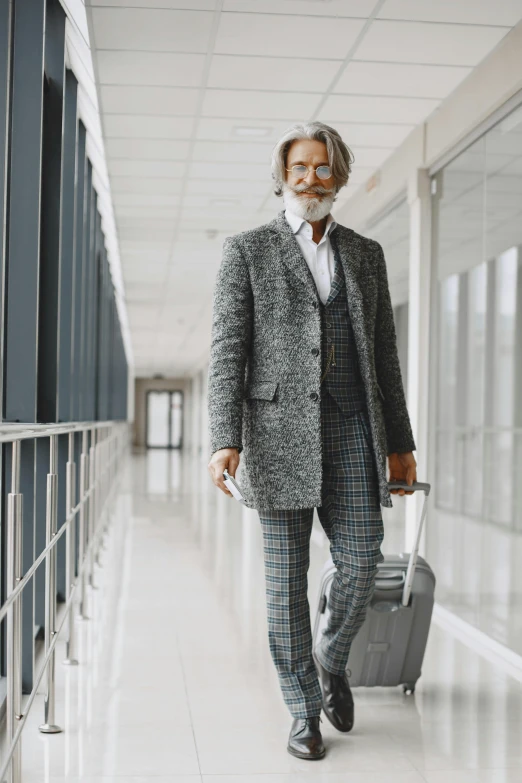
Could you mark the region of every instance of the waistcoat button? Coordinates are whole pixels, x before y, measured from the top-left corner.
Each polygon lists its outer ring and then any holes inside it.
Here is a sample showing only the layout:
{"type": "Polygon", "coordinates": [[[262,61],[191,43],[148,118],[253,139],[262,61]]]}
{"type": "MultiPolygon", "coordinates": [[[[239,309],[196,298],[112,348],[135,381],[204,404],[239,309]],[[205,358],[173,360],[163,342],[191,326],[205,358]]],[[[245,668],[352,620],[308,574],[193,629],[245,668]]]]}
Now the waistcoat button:
{"type": "Polygon", "coordinates": [[[327,322],[326,325],[329,329],[330,328],[332,327],[332,323],[331,322],[327,322]]]}
{"type": "Polygon", "coordinates": [[[310,394],[310,398],[315,401],[316,400],[318,399],[318,394],[317,392],[313,392],[310,394]]]}
{"type": "Polygon", "coordinates": [[[312,348],[311,351],[312,355],[317,356],[319,353],[319,349],[315,348],[312,348]]]}

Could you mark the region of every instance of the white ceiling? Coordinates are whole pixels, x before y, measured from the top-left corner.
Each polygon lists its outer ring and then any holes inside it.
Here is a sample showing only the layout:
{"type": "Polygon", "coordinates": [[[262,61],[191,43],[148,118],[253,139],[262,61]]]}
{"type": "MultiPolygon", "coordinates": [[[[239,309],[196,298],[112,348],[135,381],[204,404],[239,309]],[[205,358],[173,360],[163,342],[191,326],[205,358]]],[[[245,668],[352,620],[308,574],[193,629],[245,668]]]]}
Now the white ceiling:
{"type": "Polygon", "coordinates": [[[212,292],[224,237],[271,220],[283,205],[271,192],[270,150],[282,132],[295,121],[318,118],[337,127],[356,155],[351,181],[338,200],[338,209],[391,154],[418,123],[423,122],[522,17],[522,0],[343,0],[86,0],[107,164],[117,228],[126,300],[137,375],[190,375],[209,352],[212,292]]]}

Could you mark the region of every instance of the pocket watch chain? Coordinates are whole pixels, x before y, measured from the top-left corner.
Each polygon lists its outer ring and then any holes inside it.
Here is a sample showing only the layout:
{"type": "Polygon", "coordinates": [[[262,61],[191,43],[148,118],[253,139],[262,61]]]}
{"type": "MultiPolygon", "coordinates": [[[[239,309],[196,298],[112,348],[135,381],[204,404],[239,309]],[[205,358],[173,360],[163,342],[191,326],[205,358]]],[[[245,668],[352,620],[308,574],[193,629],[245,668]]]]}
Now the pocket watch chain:
{"type": "Polygon", "coordinates": [[[327,360],[326,367],[325,371],[321,379],[320,383],[322,383],[324,379],[330,368],[330,366],[335,367],[336,365],[334,358],[334,344],[332,344],[330,350],[327,360]]]}

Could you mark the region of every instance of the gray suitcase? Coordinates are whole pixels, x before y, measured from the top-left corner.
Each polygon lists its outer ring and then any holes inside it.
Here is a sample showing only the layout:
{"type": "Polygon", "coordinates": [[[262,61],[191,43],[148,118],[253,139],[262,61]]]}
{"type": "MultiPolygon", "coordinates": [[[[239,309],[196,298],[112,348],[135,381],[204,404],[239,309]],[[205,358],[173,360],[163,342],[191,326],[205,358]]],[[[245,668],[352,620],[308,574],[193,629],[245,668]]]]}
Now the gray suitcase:
{"type": "MultiPolygon", "coordinates": [[[[388,482],[388,488],[405,488],[409,490],[423,490],[425,494],[421,516],[417,528],[412,554],[385,555],[384,561],[379,563],[373,595],[364,622],[352,643],[347,668],[350,686],[393,686],[402,685],[405,693],[412,694],[421,671],[430,625],[434,601],[435,576],[429,565],[418,553],[420,539],[427,509],[427,503],[430,487],[428,483],[415,482],[410,486],[403,482],[388,482]]],[[[328,613],[328,598],[335,570],[335,566],[330,558],[325,565],[321,579],[318,610],[316,615],[313,633],[314,648],[327,623],[328,613]]]]}

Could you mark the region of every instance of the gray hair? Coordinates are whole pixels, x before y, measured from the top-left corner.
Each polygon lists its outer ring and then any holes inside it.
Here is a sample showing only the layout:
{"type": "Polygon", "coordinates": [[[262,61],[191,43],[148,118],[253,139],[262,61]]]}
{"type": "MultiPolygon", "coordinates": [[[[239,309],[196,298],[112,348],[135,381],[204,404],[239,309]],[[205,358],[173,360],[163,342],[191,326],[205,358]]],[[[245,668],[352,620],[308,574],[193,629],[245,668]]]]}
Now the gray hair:
{"type": "Polygon", "coordinates": [[[304,123],[298,123],[287,129],[272,151],[272,159],[271,164],[275,195],[280,197],[283,193],[283,185],[286,179],[286,161],[289,148],[295,140],[313,140],[325,143],[328,155],[328,159],[336,185],[336,193],[347,184],[354,159],[353,153],[335,129],[321,122],[316,121],[304,123]]]}

